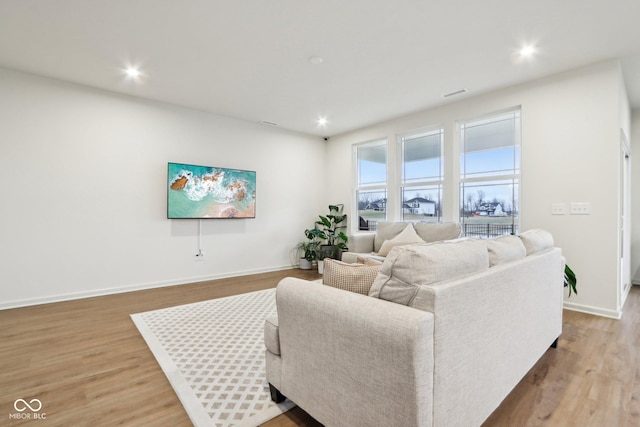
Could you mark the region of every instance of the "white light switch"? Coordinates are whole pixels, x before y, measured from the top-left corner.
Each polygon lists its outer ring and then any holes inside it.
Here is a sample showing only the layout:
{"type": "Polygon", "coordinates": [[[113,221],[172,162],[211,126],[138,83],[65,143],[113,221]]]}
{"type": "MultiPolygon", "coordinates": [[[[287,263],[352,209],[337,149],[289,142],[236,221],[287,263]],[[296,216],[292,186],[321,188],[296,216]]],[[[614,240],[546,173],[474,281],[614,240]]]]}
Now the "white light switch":
{"type": "Polygon", "coordinates": [[[566,213],[566,205],[563,203],[553,203],[551,207],[551,214],[554,215],[565,215],[566,213]]]}
{"type": "Polygon", "coordinates": [[[591,211],[591,207],[590,203],[576,203],[572,202],[571,205],[570,211],[571,215],[590,215],[591,211]]]}

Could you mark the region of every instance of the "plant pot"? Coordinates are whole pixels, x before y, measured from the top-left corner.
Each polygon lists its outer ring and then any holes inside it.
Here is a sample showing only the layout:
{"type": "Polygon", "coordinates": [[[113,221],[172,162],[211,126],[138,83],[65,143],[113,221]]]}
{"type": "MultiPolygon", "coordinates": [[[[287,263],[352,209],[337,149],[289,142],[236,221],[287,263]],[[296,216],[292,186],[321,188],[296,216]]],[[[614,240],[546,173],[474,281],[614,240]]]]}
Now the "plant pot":
{"type": "Polygon", "coordinates": [[[324,261],[323,260],[319,260],[317,263],[318,268],[318,272],[319,274],[323,274],[324,261]]]}
{"type": "Polygon", "coordinates": [[[320,248],[320,252],[322,256],[323,260],[325,258],[329,258],[337,260],[340,260],[341,258],[342,253],[342,249],[336,245],[321,245],[320,248]]]}
{"type": "Polygon", "coordinates": [[[312,262],[304,258],[301,258],[299,264],[299,268],[305,270],[310,270],[312,267],[312,262]]]}

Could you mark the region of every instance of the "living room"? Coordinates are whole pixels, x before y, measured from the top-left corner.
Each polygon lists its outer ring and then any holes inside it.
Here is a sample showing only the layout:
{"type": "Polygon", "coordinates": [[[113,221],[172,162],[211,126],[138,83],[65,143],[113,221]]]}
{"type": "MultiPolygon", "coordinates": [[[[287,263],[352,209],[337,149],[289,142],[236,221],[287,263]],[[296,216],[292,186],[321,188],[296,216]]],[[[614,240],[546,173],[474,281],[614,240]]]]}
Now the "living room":
{"type": "MultiPolygon", "coordinates": [[[[4,174],[2,223],[0,311],[100,296],[252,275],[286,271],[296,265],[295,246],[329,203],[344,203],[351,233],[356,231],[357,208],[353,190],[353,146],[375,140],[387,140],[389,165],[397,164],[396,142],[398,135],[418,129],[443,127],[445,167],[442,222],[459,222],[459,201],[456,171],[458,122],[516,109],[521,113],[522,166],[519,229],[546,228],[579,278],[578,294],[565,298],[564,308],[610,319],[623,318],[631,283],[640,284],[640,227],[632,222],[621,234],[623,145],[632,153],[639,149],[640,103],[632,96],[626,57],[633,53],[628,44],[574,67],[549,67],[555,71],[535,75],[535,63],[512,71],[513,83],[481,90],[469,86],[469,93],[443,100],[440,95],[468,82],[448,82],[455,87],[435,87],[437,102],[425,106],[411,105],[393,112],[382,107],[395,99],[378,100],[350,74],[352,105],[379,104],[370,114],[378,119],[351,118],[358,126],[338,128],[341,118],[333,114],[323,129],[310,117],[291,127],[265,109],[255,121],[232,115],[233,108],[250,110],[252,94],[238,85],[221,97],[230,110],[208,111],[202,105],[179,98],[167,101],[152,92],[157,74],[150,65],[147,80],[138,85],[119,76],[119,58],[93,58],[93,71],[110,75],[111,89],[93,85],[90,78],[55,71],[54,63],[67,59],[73,70],[73,61],[91,54],[74,44],[88,28],[73,26],[89,17],[98,21],[100,13],[82,9],[77,22],[63,15],[79,6],[74,3],[30,9],[13,1],[0,5],[4,48],[0,48],[0,111],[2,119],[0,165],[4,174]],[[257,174],[257,204],[255,219],[171,220],[167,218],[167,162],[178,162],[252,170],[257,174]],[[590,203],[590,215],[552,215],[552,204],[590,203]],[[47,45],[44,40],[57,34],[70,45],[47,45]],[[620,267],[624,244],[629,246],[626,271],[620,267]],[[38,35],[36,22],[51,18],[38,35]],[[29,62],[39,54],[45,62],[29,62]],[[200,250],[205,259],[194,260],[200,250]],[[278,122],[275,127],[260,121],[278,122]]],[[[308,63],[307,57],[322,53],[309,50],[301,60],[316,78],[335,59],[327,56],[321,64],[308,63]]],[[[634,187],[629,191],[631,213],[640,209],[640,190],[634,187]]],[[[618,19],[627,19],[638,6],[620,3],[618,19]]],[[[631,182],[637,182],[640,160],[631,155],[631,182]]],[[[274,109],[292,99],[276,99],[266,105],[274,109]]],[[[398,209],[387,212],[388,220],[398,220],[398,209]]],[[[311,103],[315,98],[301,96],[296,102],[311,103]]],[[[470,57],[475,67],[483,61],[470,57]]],[[[505,63],[511,65],[505,48],[505,63]]]]}

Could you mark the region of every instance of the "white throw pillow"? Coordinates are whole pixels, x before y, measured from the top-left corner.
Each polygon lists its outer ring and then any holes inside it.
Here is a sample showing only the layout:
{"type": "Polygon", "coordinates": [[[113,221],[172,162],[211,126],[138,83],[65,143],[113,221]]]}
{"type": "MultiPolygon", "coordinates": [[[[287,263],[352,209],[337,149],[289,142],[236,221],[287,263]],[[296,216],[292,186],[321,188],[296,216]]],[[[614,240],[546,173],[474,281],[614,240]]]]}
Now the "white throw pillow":
{"type": "Polygon", "coordinates": [[[406,227],[407,223],[401,222],[393,222],[379,221],[377,224],[376,231],[374,237],[374,252],[379,252],[382,245],[386,240],[390,240],[394,238],[402,232],[406,227]]]}
{"type": "Polygon", "coordinates": [[[407,245],[411,244],[424,243],[424,242],[416,232],[412,224],[408,224],[402,232],[394,238],[390,240],[386,240],[382,245],[377,255],[383,256],[387,256],[392,249],[397,246],[407,245]]]}

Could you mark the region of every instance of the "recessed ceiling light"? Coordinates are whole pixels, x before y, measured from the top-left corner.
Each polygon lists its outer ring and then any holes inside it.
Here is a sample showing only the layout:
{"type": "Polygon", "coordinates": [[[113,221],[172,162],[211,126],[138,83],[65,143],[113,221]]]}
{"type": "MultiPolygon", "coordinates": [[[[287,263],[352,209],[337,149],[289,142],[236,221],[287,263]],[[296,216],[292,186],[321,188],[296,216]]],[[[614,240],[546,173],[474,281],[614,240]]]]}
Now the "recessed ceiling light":
{"type": "Polygon", "coordinates": [[[313,56],[309,58],[309,62],[312,64],[317,65],[321,64],[325,61],[324,60],[322,57],[318,56],[313,56]]]}
{"type": "Polygon", "coordinates": [[[519,54],[521,58],[529,58],[533,56],[536,52],[536,47],[533,45],[525,45],[519,50],[519,54]]]}
{"type": "Polygon", "coordinates": [[[328,121],[326,117],[320,117],[317,119],[317,123],[319,126],[323,126],[323,127],[327,125],[328,121]]]}
{"type": "Polygon", "coordinates": [[[124,70],[124,74],[128,79],[136,81],[142,77],[142,73],[138,67],[132,66],[127,66],[124,70]]]}

